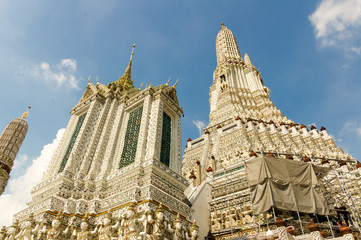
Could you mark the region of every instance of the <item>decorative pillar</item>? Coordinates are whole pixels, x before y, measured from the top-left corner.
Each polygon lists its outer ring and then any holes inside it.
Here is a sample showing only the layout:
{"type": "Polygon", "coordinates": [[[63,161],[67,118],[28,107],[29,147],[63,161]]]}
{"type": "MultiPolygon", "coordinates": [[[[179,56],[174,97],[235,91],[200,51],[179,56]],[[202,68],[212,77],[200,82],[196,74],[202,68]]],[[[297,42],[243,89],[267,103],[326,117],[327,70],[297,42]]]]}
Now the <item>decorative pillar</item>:
{"type": "Polygon", "coordinates": [[[201,168],[200,163],[197,159],[196,164],[198,165],[196,166],[197,174],[197,185],[198,187],[201,183],[201,168]]]}
{"type": "Polygon", "coordinates": [[[212,155],[211,158],[212,167],[213,171],[216,171],[217,169],[215,157],[212,155]]]}

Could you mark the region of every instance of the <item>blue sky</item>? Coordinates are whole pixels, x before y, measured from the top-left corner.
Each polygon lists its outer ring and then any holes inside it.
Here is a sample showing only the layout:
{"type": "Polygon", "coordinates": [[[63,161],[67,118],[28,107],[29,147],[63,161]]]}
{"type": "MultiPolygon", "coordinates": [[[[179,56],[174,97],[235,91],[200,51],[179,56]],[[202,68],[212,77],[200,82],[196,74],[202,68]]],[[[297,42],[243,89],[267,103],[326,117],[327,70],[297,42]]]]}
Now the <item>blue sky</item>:
{"type": "MultiPolygon", "coordinates": [[[[113,81],[123,74],[129,59],[133,42],[136,46],[132,69],[132,78],[136,87],[151,83],[156,86],[166,82],[172,76],[171,84],[180,79],[177,89],[180,103],[183,107],[185,116],[182,120],[182,135],[183,147],[188,137],[197,138],[200,134],[193,121],[208,122],[209,106],[209,88],[212,82],[212,75],[216,66],[215,39],[222,21],[233,32],[237,39],[242,56],[247,52],[255,66],[259,68],[266,86],[271,89],[271,99],[284,115],[297,122],[307,125],[315,123],[319,129],[323,125],[335,138],[337,144],[361,161],[361,83],[360,79],[361,71],[361,0],[275,1],[258,0],[196,1],[84,1],[40,1],[1,0],[0,5],[0,78],[2,93],[0,97],[0,126],[1,132],[12,119],[21,115],[29,105],[33,106],[28,118],[29,130],[19,153],[12,175],[13,183],[6,190],[8,201],[18,190],[14,184],[25,176],[40,175],[43,169],[34,165],[37,160],[42,167],[49,161],[49,152],[59,130],[65,127],[70,117],[69,111],[79,100],[86,86],[89,75],[94,84],[97,76],[103,85],[113,81]],[[30,171],[30,167],[38,169],[38,173],[30,171]]],[[[28,194],[17,197],[19,207],[28,194]]]]}

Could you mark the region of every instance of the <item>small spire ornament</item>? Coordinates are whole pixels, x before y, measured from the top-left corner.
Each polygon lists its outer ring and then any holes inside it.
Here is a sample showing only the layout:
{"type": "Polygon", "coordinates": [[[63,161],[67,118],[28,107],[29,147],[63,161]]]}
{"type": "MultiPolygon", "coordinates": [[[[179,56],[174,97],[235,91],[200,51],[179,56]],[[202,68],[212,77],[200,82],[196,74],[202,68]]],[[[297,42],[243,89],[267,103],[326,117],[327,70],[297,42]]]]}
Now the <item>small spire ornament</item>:
{"type": "Polygon", "coordinates": [[[22,114],[22,118],[25,119],[26,119],[29,113],[30,108],[31,110],[31,105],[30,107],[29,105],[27,111],[22,114]]]}

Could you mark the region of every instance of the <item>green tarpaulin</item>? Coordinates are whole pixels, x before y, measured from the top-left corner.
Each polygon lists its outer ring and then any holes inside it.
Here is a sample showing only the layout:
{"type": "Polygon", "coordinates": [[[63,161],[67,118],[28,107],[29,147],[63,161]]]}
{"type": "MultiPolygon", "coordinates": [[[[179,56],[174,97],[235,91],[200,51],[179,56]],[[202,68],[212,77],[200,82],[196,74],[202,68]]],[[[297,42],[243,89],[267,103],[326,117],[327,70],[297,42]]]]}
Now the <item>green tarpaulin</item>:
{"type": "Polygon", "coordinates": [[[310,213],[316,213],[322,215],[328,215],[329,212],[325,201],[322,195],[318,193],[315,189],[317,182],[317,177],[315,172],[321,172],[323,175],[329,171],[327,168],[311,166],[311,164],[298,161],[281,158],[267,157],[262,156],[246,162],[246,174],[251,190],[252,197],[251,200],[254,208],[255,214],[259,214],[270,209],[272,206],[278,208],[288,210],[310,213]]]}

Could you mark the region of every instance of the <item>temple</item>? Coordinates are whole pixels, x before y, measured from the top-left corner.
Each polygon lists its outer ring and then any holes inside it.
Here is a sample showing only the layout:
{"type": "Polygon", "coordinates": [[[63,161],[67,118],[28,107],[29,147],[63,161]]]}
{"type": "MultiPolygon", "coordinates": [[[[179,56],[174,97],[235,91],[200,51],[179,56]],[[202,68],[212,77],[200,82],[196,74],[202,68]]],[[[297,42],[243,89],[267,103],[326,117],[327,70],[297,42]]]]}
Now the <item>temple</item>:
{"type": "Polygon", "coordinates": [[[31,190],[32,198],[27,208],[15,214],[15,225],[0,230],[0,239],[114,239],[141,240],[256,239],[320,240],[333,238],[352,240],[359,236],[361,217],[361,170],[359,162],[336,145],[324,126],[320,129],[290,120],[271,102],[269,89],[265,85],[261,75],[247,54],[242,58],[235,36],[223,23],[216,39],[216,51],[217,63],[210,89],[210,105],[209,124],[198,139],[188,139],[182,162],[181,135],[181,118],[183,111],[178,102],[176,84],[170,85],[170,80],[159,86],[147,85],[145,89],[135,88],[131,73],[135,44],[132,50],[128,66],[120,78],[104,86],[97,80],[95,85],[89,80],[83,95],[71,111],[71,117],[61,140],[40,183],[31,190]]]}
{"type": "Polygon", "coordinates": [[[295,234],[302,235],[310,232],[307,227],[310,223],[310,218],[317,219],[329,238],[341,233],[336,228],[337,221],[352,225],[355,231],[359,231],[361,199],[360,184],[360,163],[337,146],[324,127],[319,130],[314,126],[307,126],[288,119],[270,100],[270,91],[265,85],[260,73],[252,63],[248,53],[242,58],[236,39],[231,31],[223,23],[216,39],[217,66],[213,74],[213,81],[210,87],[210,104],[209,125],[205,128],[202,136],[196,139],[188,139],[183,158],[182,175],[187,178],[190,185],[185,192],[194,210],[195,219],[199,225],[200,236],[205,236],[209,233],[217,239],[237,239],[249,236],[263,236],[270,228],[275,230],[278,215],[288,220],[288,224],[295,226],[295,234]]]}
{"type": "MultiPolygon", "coordinates": [[[[191,237],[191,228],[197,233],[197,227],[191,221],[192,210],[184,192],[189,183],[181,175],[181,132],[180,119],[183,112],[178,103],[175,85],[170,85],[170,80],[164,84],[155,87],[151,84],[144,88],[135,88],[131,76],[131,68],[135,45],[134,44],[130,60],[123,75],[117,80],[104,85],[97,80],[96,86],[89,81],[83,95],[71,111],[71,117],[61,140],[40,183],[32,189],[32,200],[28,203],[28,207],[15,215],[15,219],[24,224],[33,225],[53,222],[52,227],[43,231],[43,225],[34,232],[23,233],[18,236],[23,237],[27,234],[43,235],[47,239],[56,234],[59,239],[71,239],[71,232],[66,232],[66,226],[81,225],[84,220],[90,226],[99,225],[96,231],[92,228],[93,236],[103,240],[113,237],[128,239],[136,239],[141,235],[155,239],[164,239],[176,233],[191,237]],[[174,221],[179,222],[181,229],[170,223],[174,221]]],[[[84,234],[85,228],[77,231],[84,234]]]]}

